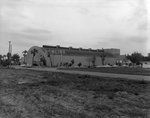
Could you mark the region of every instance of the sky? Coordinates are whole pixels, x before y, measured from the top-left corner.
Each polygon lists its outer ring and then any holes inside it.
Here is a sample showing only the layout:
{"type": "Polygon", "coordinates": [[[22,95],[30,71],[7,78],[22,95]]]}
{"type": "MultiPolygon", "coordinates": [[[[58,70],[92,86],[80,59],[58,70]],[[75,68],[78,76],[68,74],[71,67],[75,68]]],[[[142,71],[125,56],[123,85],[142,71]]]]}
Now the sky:
{"type": "Polygon", "coordinates": [[[144,54],[142,55],[147,55],[147,53],[150,53],[150,0],[0,0],[0,54],[6,54],[8,51],[8,42],[11,41],[12,43],[13,50],[12,54],[17,53],[22,57],[22,51],[29,50],[33,46],[53,45],[53,46],[57,45],[69,47],[70,46],[77,48],[79,47],[86,48],[98,49],[107,48],[117,48],[121,50],[121,54],[130,54],[134,52],[138,52],[144,54]]]}

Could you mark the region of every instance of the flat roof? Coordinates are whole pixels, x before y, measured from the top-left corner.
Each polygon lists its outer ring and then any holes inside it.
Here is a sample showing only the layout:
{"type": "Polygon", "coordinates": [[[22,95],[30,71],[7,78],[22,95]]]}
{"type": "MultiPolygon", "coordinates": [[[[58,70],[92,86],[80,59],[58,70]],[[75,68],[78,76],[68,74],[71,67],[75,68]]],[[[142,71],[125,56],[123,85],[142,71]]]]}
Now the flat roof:
{"type": "MultiPolygon", "coordinates": [[[[56,50],[61,50],[59,49],[64,50],[65,50],[65,55],[78,56],[98,56],[103,55],[103,50],[98,49],[96,50],[90,49],[92,48],[86,49],[79,48],[67,47],[62,47],[58,45],[59,46],[55,46],[43,45],[43,48],[47,50],[53,50],[51,49],[56,50]]],[[[116,56],[108,52],[104,52],[104,55],[107,57],[116,57],[116,56]]]]}
{"type": "Polygon", "coordinates": [[[90,48],[86,49],[80,47],[78,48],[74,48],[70,46],[71,47],[64,47],[57,45],[55,46],[43,45],[43,48],[51,48],[55,49],[53,48],[60,49],[66,49],[77,50],[90,51],[94,51],[98,52],[96,51],[103,52],[103,50],[101,49],[94,49],[90,48]]]}

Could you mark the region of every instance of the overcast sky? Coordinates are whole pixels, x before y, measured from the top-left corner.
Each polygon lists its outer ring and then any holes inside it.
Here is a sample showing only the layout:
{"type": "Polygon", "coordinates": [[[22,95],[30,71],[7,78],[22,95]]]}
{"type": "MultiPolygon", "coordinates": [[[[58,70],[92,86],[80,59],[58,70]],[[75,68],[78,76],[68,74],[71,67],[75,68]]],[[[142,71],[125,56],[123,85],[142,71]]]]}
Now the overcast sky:
{"type": "Polygon", "coordinates": [[[98,49],[105,48],[118,48],[121,50],[121,54],[130,54],[133,52],[137,51],[145,55],[150,51],[150,29],[149,25],[150,17],[150,0],[0,0],[0,54],[6,54],[8,51],[8,41],[12,41],[13,49],[13,53],[19,53],[22,57],[21,52],[28,49],[33,46],[52,45],[68,46],[77,47],[98,49]]]}

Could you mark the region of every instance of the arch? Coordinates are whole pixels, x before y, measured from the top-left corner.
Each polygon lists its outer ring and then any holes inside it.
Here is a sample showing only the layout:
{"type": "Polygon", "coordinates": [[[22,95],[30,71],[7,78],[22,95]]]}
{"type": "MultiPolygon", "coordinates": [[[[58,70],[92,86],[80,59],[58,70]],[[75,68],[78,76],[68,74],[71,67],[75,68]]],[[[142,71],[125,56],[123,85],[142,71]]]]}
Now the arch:
{"type": "Polygon", "coordinates": [[[33,53],[32,55],[31,50],[36,49],[37,51],[37,52],[34,58],[34,61],[39,62],[40,62],[41,57],[44,57],[46,60],[46,56],[44,50],[43,51],[42,47],[34,46],[30,48],[27,53],[27,65],[32,66],[33,60],[33,53]]]}

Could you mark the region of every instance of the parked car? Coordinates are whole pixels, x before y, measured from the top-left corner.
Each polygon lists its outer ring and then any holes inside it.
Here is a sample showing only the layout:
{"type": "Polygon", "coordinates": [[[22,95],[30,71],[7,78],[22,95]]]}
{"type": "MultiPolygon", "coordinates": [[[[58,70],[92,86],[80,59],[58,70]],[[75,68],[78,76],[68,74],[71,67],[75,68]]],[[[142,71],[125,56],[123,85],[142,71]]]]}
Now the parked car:
{"type": "Polygon", "coordinates": [[[28,67],[28,68],[32,67],[32,65],[26,64],[21,64],[20,67],[28,67]]]}
{"type": "Polygon", "coordinates": [[[117,65],[113,65],[110,67],[116,68],[120,66],[117,65]]]}
{"type": "Polygon", "coordinates": [[[130,67],[127,65],[122,65],[122,67],[130,67]]]}
{"type": "Polygon", "coordinates": [[[28,65],[24,64],[21,64],[20,67],[26,67],[28,65]]]}
{"type": "Polygon", "coordinates": [[[109,65],[97,65],[96,67],[100,68],[103,67],[112,67],[109,65]]]}

